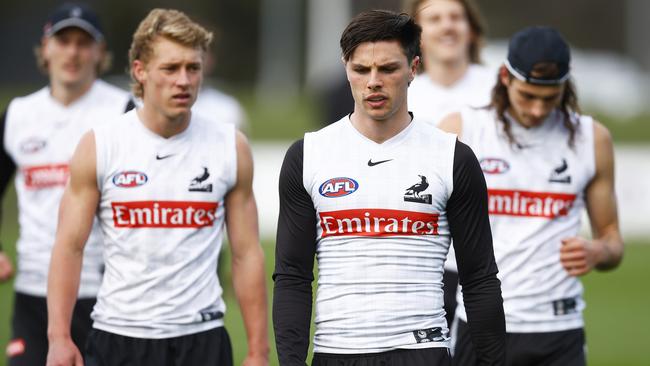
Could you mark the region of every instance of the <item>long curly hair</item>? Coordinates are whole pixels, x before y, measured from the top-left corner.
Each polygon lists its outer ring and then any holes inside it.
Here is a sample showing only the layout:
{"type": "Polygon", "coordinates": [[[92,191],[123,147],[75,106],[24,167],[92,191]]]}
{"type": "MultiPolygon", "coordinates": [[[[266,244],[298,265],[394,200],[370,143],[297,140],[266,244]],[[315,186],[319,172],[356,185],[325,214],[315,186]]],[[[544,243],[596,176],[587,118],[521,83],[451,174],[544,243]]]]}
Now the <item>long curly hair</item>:
{"type": "MultiPolygon", "coordinates": [[[[572,114],[581,112],[578,104],[578,100],[575,86],[572,80],[568,79],[565,83],[564,91],[558,108],[563,116],[563,125],[567,130],[569,134],[568,143],[569,147],[574,147],[575,137],[579,121],[572,122],[572,114]]],[[[503,124],[503,130],[512,146],[517,146],[518,144],[512,133],[510,122],[504,115],[510,106],[510,101],[507,86],[501,81],[500,74],[498,74],[496,83],[491,92],[491,101],[487,108],[494,108],[498,119],[503,124]]],[[[535,78],[553,78],[557,76],[558,70],[557,65],[546,63],[536,64],[531,73],[535,78]]],[[[508,70],[509,80],[512,81],[514,77],[508,70]]]]}

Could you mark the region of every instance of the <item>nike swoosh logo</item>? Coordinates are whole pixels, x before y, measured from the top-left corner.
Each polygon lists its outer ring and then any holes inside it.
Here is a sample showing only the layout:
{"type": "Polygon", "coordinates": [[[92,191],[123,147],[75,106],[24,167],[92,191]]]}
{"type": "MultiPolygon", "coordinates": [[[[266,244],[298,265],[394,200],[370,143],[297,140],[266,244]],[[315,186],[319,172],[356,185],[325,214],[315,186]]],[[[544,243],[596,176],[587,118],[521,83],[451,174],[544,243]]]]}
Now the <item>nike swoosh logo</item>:
{"type": "Polygon", "coordinates": [[[169,155],[164,155],[162,156],[156,155],[156,159],[158,160],[162,160],[170,157],[176,154],[167,154],[169,155]]]}
{"type": "Polygon", "coordinates": [[[394,159],[380,160],[382,161],[372,162],[372,159],[369,159],[367,164],[372,167],[373,166],[387,162],[391,161],[394,159]]]}

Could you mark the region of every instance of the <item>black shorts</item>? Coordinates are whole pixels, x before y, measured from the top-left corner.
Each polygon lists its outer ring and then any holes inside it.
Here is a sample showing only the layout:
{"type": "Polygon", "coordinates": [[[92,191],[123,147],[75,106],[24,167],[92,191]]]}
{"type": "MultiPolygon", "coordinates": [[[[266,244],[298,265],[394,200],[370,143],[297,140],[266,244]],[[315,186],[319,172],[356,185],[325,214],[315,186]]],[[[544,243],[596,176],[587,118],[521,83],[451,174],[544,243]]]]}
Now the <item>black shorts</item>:
{"type": "MultiPolygon", "coordinates": [[[[14,309],[12,324],[12,338],[7,348],[8,366],[22,366],[45,365],[48,351],[47,326],[47,307],[46,298],[33,296],[15,292],[14,309]]],[[[97,299],[79,299],[75,306],[72,319],[71,334],[73,340],[79,349],[83,351],[87,336],[92,327],[92,322],[90,315],[97,299]]]]}
{"type": "Polygon", "coordinates": [[[90,332],[84,356],[85,366],[186,366],[200,365],[205,366],[233,366],[231,343],[227,332],[223,326],[206,331],[178,337],[161,339],[150,339],[127,337],[95,329],[90,332]]]}
{"type": "Polygon", "coordinates": [[[315,353],[312,362],[312,366],[451,366],[451,359],[448,348],[438,348],[410,349],[402,349],[379,353],[369,354],[335,354],[315,353]]]}
{"type": "MultiPolygon", "coordinates": [[[[585,337],[583,328],[564,331],[536,333],[506,333],[506,366],[513,366],[582,366],[586,365],[586,361],[584,349],[585,337]]],[[[476,364],[476,358],[471,340],[467,323],[459,320],[457,326],[456,345],[454,349],[453,365],[463,366],[476,364]]]]}

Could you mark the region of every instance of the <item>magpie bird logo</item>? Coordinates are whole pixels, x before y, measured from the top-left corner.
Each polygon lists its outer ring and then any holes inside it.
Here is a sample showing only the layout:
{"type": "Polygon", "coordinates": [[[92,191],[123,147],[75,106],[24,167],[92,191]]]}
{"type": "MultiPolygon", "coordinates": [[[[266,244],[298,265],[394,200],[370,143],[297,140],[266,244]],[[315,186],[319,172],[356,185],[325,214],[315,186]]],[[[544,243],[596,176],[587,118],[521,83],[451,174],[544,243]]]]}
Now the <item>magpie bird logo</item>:
{"type": "Polygon", "coordinates": [[[422,175],[418,175],[421,181],[413,185],[406,189],[404,196],[404,201],[408,202],[412,202],[428,204],[432,204],[432,194],[426,194],[422,195],[421,193],[425,191],[429,186],[429,184],[426,177],[422,175]]]}
{"type": "Polygon", "coordinates": [[[204,184],[204,183],[210,176],[209,172],[207,167],[203,167],[203,173],[197,176],[191,180],[189,188],[189,192],[212,192],[212,183],[204,184]]]}
{"type": "Polygon", "coordinates": [[[567,174],[568,166],[567,160],[563,158],[561,163],[558,167],[554,168],[550,175],[549,182],[555,183],[559,183],[570,184],[571,182],[571,175],[567,174]]]}

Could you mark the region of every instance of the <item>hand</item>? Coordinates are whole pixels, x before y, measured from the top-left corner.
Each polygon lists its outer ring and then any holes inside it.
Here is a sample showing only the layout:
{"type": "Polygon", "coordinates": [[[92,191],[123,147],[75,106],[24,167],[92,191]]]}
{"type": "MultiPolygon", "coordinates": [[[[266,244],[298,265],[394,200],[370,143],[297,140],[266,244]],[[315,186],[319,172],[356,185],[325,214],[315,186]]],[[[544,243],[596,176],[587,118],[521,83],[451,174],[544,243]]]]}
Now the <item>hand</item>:
{"type": "Polygon", "coordinates": [[[83,366],[83,359],[78,349],[71,339],[68,337],[66,338],[62,338],[55,340],[50,340],[47,358],[47,366],[83,366]]]}
{"type": "Polygon", "coordinates": [[[563,266],[571,276],[581,276],[590,272],[596,265],[603,248],[597,241],[590,241],[580,237],[570,237],[562,240],[562,246],[560,249],[560,261],[563,266]]]}
{"type": "Polygon", "coordinates": [[[14,269],[12,264],[9,258],[4,252],[0,252],[0,282],[3,282],[8,280],[12,277],[14,273],[14,269]]]}
{"type": "Polygon", "coordinates": [[[242,366],[268,366],[269,362],[268,361],[268,355],[254,355],[248,354],[245,360],[243,361],[242,366]]]}

